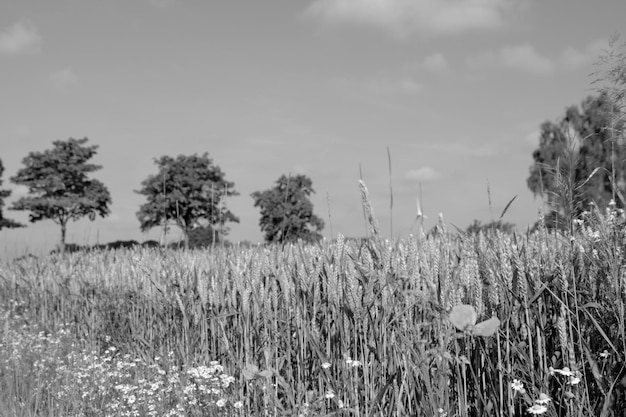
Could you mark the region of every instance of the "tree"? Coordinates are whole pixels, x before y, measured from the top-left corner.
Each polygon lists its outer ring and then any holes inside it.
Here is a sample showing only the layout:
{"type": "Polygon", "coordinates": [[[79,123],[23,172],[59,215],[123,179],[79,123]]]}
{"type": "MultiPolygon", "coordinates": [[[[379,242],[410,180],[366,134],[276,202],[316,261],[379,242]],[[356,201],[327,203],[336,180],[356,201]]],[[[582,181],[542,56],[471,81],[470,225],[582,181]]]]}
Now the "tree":
{"type": "Polygon", "coordinates": [[[608,94],[602,93],[596,97],[589,97],[582,102],[581,108],[573,106],[567,109],[564,117],[558,122],[544,122],[541,126],[539,146],[533,153],[534,164],[530,167],[530,175],[527,180],[527,185],[536,196],[546,197],[548,206],[569,221],[588,208],[592,202],[603,208],[613,199],[622,201],[618,205],[624,206],[623,194],[626,189],[626,149],[624,148],[623,121],[616,123],[613,116],[614,104],[608,94]]]}
{"type": "Polygon", "coordinates": [[[238,218],[229,210],[225,206],[225,198],[238,195],[234,188],[234,183],[226,180],[224,174],[205,153],[201,157],[196,154],[189,156],[180,155],[175,159],[166,155],[154,160],[158,167],[158,173],[150,176],[141,183],[142,188],[136,192],[147,197],[148,201],[142,205],[137,213],[142,232],[157,226],[163,227],[165,231],[172,222],[181,229],[184,237],[185,247],[189,248],[189,235],[194,228],[206,226],[215,227],[223,235],[227,234],[228,230],[225,226],[225,222],[239,222],[238,218]]]}
{"type": "Polygon", "coordinates": [[[471,225],[466,229],[466,234],[476,234],[482,231],[485,233],[489,232],[493,232],[497,230],[505,234],[509,234],[513,232],[515,228],[514,224],[500,220],[493,220],[487,223],[483,223],[479,220],[475,219],[471,225]]]}
{"type": "Polygon", "coordinates": [[[308,198],[314,192],[311,179],[304,175],[298,175],[294,177],[282,175],[276,182],[276,186],[262,192],[258,191],[251,194],[255,207],[260,207],[261,211],[260,226],[265,235],[265,241],[270,242],[277,242],[281,243],[295,241],[299,239],[307,241],[316,241],[322,238],[320,232],[324,226],[324,221],[313,213],[313,204],[308,198]]]}
{"type": "MultiPolygon", "coordinates": [[[[4,218],[2,210],[5,204],[4,200],[11,195],[11,190],[6,190],[0,189],[0,230],[4,228],[13,228],[24,227],[24,225],[9,219],[4,218]]],[[[0,159],[0,186],[2,186],[2,176],[4,169],[3,165],[0,159]]]]}
{"type": "Polygon", "coordinates": [[[25,167],[19,170],[16,176],[12,177],[11,181],[16,184],[27,186],[30,194],[17,200],[10,209],[30,211],[29,219],[31,223],[49,219],[61,226],[60,250],[64,253],[67,225],[70,220],[75,221],[84,217],[94,220],[97,215],[105,217],[110,213],[109,208],[111,201],[110,193],[102,182],[88,177],[89,173],[99,170],[102,166],[87,163],[97,152],[98,145],[86,146],[88,138],[78,139],[71,138],[66,141],[53,141],[53,149],[42,152],[31,152],[22,160],[25,167]]]}
{"type": "Polygon", "coordinates": [[[189,235],[189,247],[193,249],[198,249],[210,247],[210,246],[219,242],[220,240],[217,230],[210,226],[200,226],[192,229],[189,235]]]}

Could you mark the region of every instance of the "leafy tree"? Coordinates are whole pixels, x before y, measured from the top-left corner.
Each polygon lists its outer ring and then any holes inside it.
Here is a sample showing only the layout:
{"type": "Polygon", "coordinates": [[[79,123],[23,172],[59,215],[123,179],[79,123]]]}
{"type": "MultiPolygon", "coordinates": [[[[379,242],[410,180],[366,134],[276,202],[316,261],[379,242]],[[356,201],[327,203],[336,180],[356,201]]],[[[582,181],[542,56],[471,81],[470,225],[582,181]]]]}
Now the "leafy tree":
{"type": "Polygon", "coordinates": [[[466,233],[471,234],[475,234],[481,232],[492,232],[498,230],[506,234],[512,233],[514,231],[515,225],[511,223],[500,220],[492,221],[488,223],[483,223],[478,220],[474,220],[474,222],[466,229],[466,233]]]}
{"type": "Polygon", "coordinates": [[[219,234],[217,230],[210,226],[200,226],[192,229],[189,235],[189,248],[205,248],[209,247],[213,244],[219,242],[220,240],[219,234]]]}
{"type": "Polygon", "coordinates": [[[311,179],[304,175],[298,175],[294,177],[282,175],[276,182],[274,187],[262,192],[258,191],[251,194],[255,207],[260,207],[261,211],[260,226],[265,235],[265,241],[270,242],[288,242],[300,239],[308,241],[316,241],[322,238],[320,232],[324,226],[324,221],[313,213],[313,204],[308,198],[314,192],[311,179]]]}
{"type": "Polygon", "coordinates": [[[609,42],[609,49],[603,52],[596,63],[598,70],[593,74],[597,77],[593,82],[598,93],[605,94],[609,97],[613,107],[611,111],[612,121],[610,128],[613,133],[618,136],[624,134],[623,130],[619,131],[619,126],[623,127],[626,120],[626,42],[620,42],[620,35],[614,35],[609,42]]]}
{"type": "Polygon", "coordinates": [[[608,94],[602,93],[596,97],[589,97],[582,102],[581,108],[573,106],[567,109],[564,117],[558,122],[544,122],[541,126],[539,146],[533,153],[534,164],[530,167],[530,175],[527,180],[527,185],[536,196],[547,197],[547,203],[551,210],[558,212],[566,219],[570,220],[589,207],[591,202],[605,208],[611,199],[621,200],[620,206],[624,205],[623,194],[626,189],[626,149],[624,148],[623,121],[616,123],[613,116],[614,104],[608,94]]]}
{"type": "MultiPolygon", "coordinates": [[[[0,189],[0,230],[4,228],[14,228],[23,227],[25,226],[10,219],[3,218],[2,210],[4,206],[4,200],[10,196],[12,190],[4,190],[0,189]]],[[[2,184],[2,179],[1,179],[4,169],[3,165],[0,159],[0,187],[2,184]]]]}
{"type": "Polygon", "coordinates": [[[70,139],[66,141],[53,141],[53,149],[42,152],[31,152],[23,160],[24,167],[10,180],[16,184],[27,186],[29,190],[29,196],[23,197],[17,200],[10,209],[30,211],[29,219],[32,223],[42,220],[51,219],[61,227],[60,251],[65,251],[65,244],[67,224],[70,220],[75,221],[84,217],[94,220],[97,214],[104,218],[110,213],[109,208],[111,201],[110,193],[102,182],[88,177],[89,173],[99,170],[101,166],[87,163],[96,153],[97,145],[85,146],[88,139],[70,139]]]}
{"type": "Polygon", "coordinates": [[[167,230],[168,226],[173,223],[183,231],[185,247],[189,248],[189,236],[194,228],[206,226],[216,227],[223,236],[229,231],[225,226],[225,222],[239,222],[238,218],[229,210],[225,206],[225,198],[238,195],[234,188],[234,183],[226,180],[224,174],[205,153],[201,157],[196,154],[189,156],[180,155],[175,159],[166,155],[154,160],[158,167],[158,173],[150,176],[141,183],[142,188],[136,192],[147,197],[147,203],[143,204],[137,214],[142,232],[156,226],[160,226],[167,230]]]}

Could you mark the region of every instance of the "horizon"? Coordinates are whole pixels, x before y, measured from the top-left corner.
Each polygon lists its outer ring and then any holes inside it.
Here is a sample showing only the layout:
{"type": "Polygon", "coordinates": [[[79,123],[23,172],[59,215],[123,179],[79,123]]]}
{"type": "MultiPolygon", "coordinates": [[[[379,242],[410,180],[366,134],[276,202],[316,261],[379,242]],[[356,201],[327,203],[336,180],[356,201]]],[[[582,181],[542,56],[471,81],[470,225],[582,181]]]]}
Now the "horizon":
{"type": "MultiPolygon", "coordinates": [[[[476,220],[486,223],[497,219],[509,200],[518,195],[502,220],[524,230],[535,222],[544,201],[534,198],[526,183],[541,123],[563,117],[566,108],[596,94],[591,73],[613,33],[626,34],[626,1],[604,0],[601,7],[584,0],[543,2],[523,0],[482,0],[468,3],[439,0],[309,0],[296,3],[288,0],[209,2],[177,0],[92,1],[60,0],[52,4],[7,0],[0,5],[0,87],[4,96],[0,129],[0,158],[5,166],[1,188],[13,191],[3,207],[3,216],[27,224],[27,228],[0,230],[0,258],[49,253],[60,239],[60,228],[50,220],[28,223],[28,213],[7,208],[27,190],[10,182],[28,153],[52,149],[52,141],[87,137],[99,149],[92,162],[103,167],[90,175],[104,183],[112,194],[111,215],[67,224],[67,243],[87,245],[117,241],[160,240],[160,228],[142,234],[135,213],[145,199],[134,192],[148,175],[157,174],[154,158],[207,153],[241,195],[225,201],[241,223],[229,223],[229,242],[263,242],[258,213],[249,194],[270,188],[281,175],[305,174],[312,180],[314,213],[325,221],[324,238],[366,236],[358,179],[363,175],[384,237],[406,237],[416,216],[418,197],[425,215],[425,231],[435,226],[440,212],[448,225],[464,229],[476,220]],[[394,213],[389,211],[391,181],[394,213]],[[390,149],[391,177],[386,151],[390,149]]],[[[173,227],[169,241],[180,233],[173,227]]]]}

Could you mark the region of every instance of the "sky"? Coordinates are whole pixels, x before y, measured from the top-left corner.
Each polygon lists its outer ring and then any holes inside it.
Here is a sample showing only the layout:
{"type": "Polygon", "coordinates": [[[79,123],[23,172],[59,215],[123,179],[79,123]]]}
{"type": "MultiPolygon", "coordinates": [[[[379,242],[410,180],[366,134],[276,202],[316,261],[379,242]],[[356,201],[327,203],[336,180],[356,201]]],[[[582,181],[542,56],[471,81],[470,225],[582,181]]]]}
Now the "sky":
{"type": "MultiPolygon", "coordinates": [[[[122,240],[159,239],[160,230],[141,233],[136,213],[146,198],[134,192],[148,175],[156,174],[155,157],[208,153],[240,194],[226,202],[241,223],[230,223],[229,241],[262,241],[258,211],[249,194],[270,188],[281,175],[305,174],[312,179],[314,212],[325,221],[324,236],[362,236],[366,233],[358,181],[361,176],[366,184],[384,237],[405,237],[411,233],[419,195],[427,230],[437,222],[440,212],[449,227],[465,228],[476,219],[485,222],[498,218],[506,203],[518,196],[502,219],[524,229],[535,222],[543,201],[533,196],[526,184],[541,122],[560,118],[567,107],[595,93],[592,86],[594,66],[612,34],[626,34],[626,2],[622,0],[252,0],[3,0],[0,4],[0,153],[5,169],[0,188],[13,190],[7,206],[28,191],[9,182],[29,152],[51,149],[53,141],[87,137],[99,149],[93,161],[103,167],[92,175],[108,187],[113,198],[109,217],[70,223],[67,242],[90,244],[122,240]]],[[[57,224],[43,220],[22,229],[0,231],[0,258],[52,250],[61,236],[57,224]]],[[[4,208],[4,217],[27,223],[29,214],[4,208]]]]}

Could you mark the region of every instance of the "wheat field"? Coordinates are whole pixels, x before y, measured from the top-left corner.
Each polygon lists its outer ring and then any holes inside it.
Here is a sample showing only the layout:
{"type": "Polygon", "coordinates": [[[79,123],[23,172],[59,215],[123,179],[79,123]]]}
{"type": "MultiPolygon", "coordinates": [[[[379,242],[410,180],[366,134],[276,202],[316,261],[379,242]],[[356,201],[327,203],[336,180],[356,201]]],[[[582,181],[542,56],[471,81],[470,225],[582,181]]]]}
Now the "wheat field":
{"type": "Polygon", "coordinates": [[[441,223],[435,233],[389,242],[376,233],[369,239],[348,239],[341,236],[322,244],[216,248],[200,251],[172,251],[156,249],[118,250],[24,258],[0,264],[0,300],[2,323],[0,335],[0,407],[7,416],[249,416],[517,416],[537,414],[556,416],[626,416],[625,326],[626,268],[622,211],[589,214],[570,237],[541,228],[533,233],[505,235],[498,232],[469,235],[448,232],[441,223]],[[479,322],[498,317],[499,325],[491,335],[481,335],[479,322]],[[462,328],[450,314],[456,306],[463,306],[476,317],[462,317],[462,328]]]}

